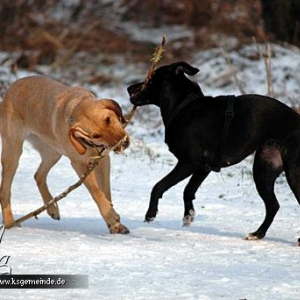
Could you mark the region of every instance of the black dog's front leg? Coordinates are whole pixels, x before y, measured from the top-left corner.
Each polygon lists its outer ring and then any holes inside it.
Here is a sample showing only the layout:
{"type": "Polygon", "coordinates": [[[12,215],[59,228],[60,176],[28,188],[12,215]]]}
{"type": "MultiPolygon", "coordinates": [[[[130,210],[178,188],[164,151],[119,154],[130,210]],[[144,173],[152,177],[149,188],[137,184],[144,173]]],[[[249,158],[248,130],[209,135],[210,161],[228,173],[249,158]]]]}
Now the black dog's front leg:
{"type": "Polygon", "coordinates": [[[193,172],[195,168],[191,165],[183,164],[178,163],[172,171],[155,185],[152,190],[151,195],[149,207],[145,217],[145,222],[150,222],[154,220],[158,211],[158,206],[159,198],[162,198],[164,192],[181,181],[185,179],[190,176],[193,172]]]}
{"type": "Polygon", "coordinates": [[[183,220],[183,226],[189,226],[193,221],[195,214],[194,206],[192,201],[195,199],[195,194],[197,191],[199,187],[208,175],[210,172],[203,169],[198,169],[193,175],[185,188],[184,193],[184,206],[185,208],[183,220]]]}

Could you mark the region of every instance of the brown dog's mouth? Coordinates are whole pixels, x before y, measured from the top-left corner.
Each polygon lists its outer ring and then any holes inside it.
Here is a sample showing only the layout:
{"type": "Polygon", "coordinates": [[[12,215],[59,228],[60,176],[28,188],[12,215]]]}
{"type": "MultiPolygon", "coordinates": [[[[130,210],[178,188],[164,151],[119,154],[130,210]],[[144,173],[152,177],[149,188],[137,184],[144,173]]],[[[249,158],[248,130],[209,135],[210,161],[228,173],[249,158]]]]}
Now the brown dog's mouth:
{"type": "Polygon", "coordinates": [[[129,137],[126,135],[118,142],[114,145],[111,146],[107,143],[100,140],[102,136],[98,135],[96,136],[98,137],[93,138],[81,128],[76,128],[73,133],[74,138],[84,147],[87,148],[93,148],[97,150],[99,154],[100,153],[110,148],[115,152],[120,153],[124,151],[129,145],[130,141],[129,142],[129,137]]]}
{"type": "Polygon", "coordinates": [[[102,150],[102,148],[107,149],[108,147],[107,145],[103,144],[98,145],[89,140],[88,140],[84,138],[79,138],[82,143],[83,144],[87,147],[95,148],[99,151],[100,150],[102,150]]]}
{"type": "Polygon", "coordinates": [[[74,136],[84,147],[95,148],[99,151],[101,149],[107,149],[108,147],[107,143],[102,142],[98,143],[100,142],[95,143],[94,139],[91,138],[90,135],[83,130],[77,127],[73,134],[74,136]]]}
{"type": "Polygon", "coordinates": [[[113,148],[112,150],[117,153],[121,153],[129,146],[130,142],[129,136],[125,135],[113,148]]]}

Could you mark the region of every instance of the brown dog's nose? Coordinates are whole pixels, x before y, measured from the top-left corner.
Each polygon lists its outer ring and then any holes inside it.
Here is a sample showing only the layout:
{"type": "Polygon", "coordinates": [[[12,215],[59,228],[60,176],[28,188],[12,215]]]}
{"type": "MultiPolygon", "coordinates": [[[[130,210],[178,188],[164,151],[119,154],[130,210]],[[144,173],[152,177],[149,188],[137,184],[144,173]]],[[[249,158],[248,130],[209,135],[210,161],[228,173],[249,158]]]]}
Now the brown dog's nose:
{"type": "Polygon", "coordinates": [[[113,150],[116,152],[123,152],[130,144],[130,139],[128,135],[126,133],[125,135],[117,144],[114,148],[113,150]]]}
{"type": "Polygon", "coordinates": [[[124,149],[124,150],[129,147],[130,143],[130,139],[128,135],[126,134],[122,141],[122,146],[124,149]]]}

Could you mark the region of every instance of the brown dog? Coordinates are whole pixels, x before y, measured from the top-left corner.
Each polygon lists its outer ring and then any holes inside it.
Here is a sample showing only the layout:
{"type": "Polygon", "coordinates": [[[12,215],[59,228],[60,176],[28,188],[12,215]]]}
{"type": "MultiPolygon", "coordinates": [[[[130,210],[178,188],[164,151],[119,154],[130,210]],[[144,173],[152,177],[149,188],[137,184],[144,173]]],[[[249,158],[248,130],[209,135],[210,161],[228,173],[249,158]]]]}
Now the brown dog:
{"type": "MultiPolygon", "coordinates": [[[[120,106],[113,100],[108,99],[98,100],[86,89],[78,87],[70,87],[49,78],[40,76],[33,76],[18,80],[9,88],[0,106],[0,128],[2,140],[2,179],[0,191],[0,199],[2,210],[3,224],[7,226],[14,222],[10,202],[12,181],[16,171],[21,153],[24,140],[28,140],[40,154],[42,161],[34,177],[45,204],[53,198],[48,189],[46,179],[51,167],[64,155],[70,159],[72,166],[79,176],[85,172],[89,158],[98,154],[98,150],[102,147],[111,147],[119,142],[119,147],[116,151],[121,151],[129,145],[129,138],[123,126],[125,121],[120,106]]],[[[100,162],[96,169],[87,177],[84,183],[95,201],[111,233],[129,233],[128,229],[120,223],[120,218],[113,208],[111,200],[110,183],[110,160],[107,154],[100,162]]],[[[50,206],[46,212],[54,219],[60,220],[58,207],[56,204],[50,206]]]]}

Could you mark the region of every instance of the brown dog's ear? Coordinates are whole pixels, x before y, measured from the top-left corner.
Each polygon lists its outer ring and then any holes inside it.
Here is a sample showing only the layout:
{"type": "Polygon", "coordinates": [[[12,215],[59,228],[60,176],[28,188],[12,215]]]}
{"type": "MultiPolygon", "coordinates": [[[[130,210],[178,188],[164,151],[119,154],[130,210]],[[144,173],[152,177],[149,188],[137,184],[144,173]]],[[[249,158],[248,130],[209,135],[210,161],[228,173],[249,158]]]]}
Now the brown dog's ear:
{"type": "Polygon", "coordinates": [[[84,155],[86,152],[86,148],[83,144],[79,142],[77,138],[76,138],[74,134],[75,130],[76,129],[72,127],[71,129],[70,127],[69,133],[69,137],[70,141],[76,150],[80,155],[84,155]]]}
{"type": "Polygon", "coordinates": [[[194,75],[198,73],[199,71],[199,69],[194,67],[187,63],[183,61],[181,62],[177,62],[172,64],[170,67],[177,75],[183,73],[185,73],[189,75],[194,75]]]}

